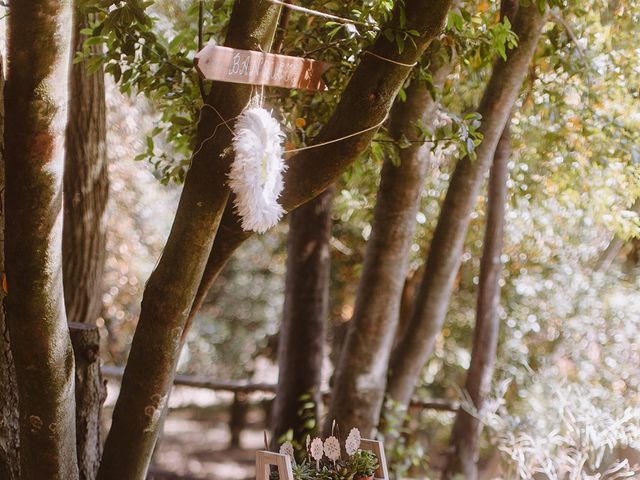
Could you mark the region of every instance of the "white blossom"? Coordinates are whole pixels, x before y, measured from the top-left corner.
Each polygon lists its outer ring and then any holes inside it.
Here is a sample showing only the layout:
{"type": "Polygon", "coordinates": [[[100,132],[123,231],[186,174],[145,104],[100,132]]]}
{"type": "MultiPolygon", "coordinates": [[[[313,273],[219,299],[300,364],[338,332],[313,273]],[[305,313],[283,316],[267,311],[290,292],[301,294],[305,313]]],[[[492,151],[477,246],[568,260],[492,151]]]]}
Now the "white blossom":
{"type": "Polygon", "coordinates": [[[351,456],[357,452],[360,447],[361,439],[361,434],[359,430],[355,427],[351,429],[351,430],[345,442],[345,448],[348,455],[351,456]]]}
{"type": "Polygon", "coordinates": [[[341,450],[340,448],[340,444],[338,440],[335,436],[330,436],[325,440],[324,445],[324,452],[327,457],[331,461],[335,462],[340,459],[341,450]]]}
{"type": "Polygon", "coordinates": [[[319,464],[323,457],[324,448],[322,440],[319,438],[314,438],[311,444],[310,452],[312,457],[316,462],[317,469],[319,469],[319,464]]]}
{"type": "Polygon", "coordinates": [[[266,109],[255,107],[244,110],[238,118],[235,128],[233,144],[235,155],[229,174],[229,185],[235,195],[235,207],[242,220],[242,229],[263,233],[276,224],[284,214],[284,210],[277,200],[283,188],[283,173],[286,168],[283,158],[283,148],[282,144],[284,137],[279,124],[266,109]]]}

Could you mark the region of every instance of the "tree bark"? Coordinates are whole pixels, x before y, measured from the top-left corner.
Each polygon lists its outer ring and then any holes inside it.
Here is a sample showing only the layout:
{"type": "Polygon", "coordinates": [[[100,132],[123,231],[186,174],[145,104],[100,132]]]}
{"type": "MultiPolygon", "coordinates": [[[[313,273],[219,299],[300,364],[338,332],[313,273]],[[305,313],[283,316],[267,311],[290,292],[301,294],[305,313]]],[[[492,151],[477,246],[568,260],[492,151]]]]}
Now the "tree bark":
{"type": "Polygon", "coordinates": [[[482,117],[482,125],[480,131],[484,137],[476,152],[478,158],[463,157],[456,166],[442,208],[428,255],[424,274],[409,323],[392,355],[388,388],[388,394],[402,406],[407,406],[421,371],[432,351],[436,336],[443,324],[452,291],[455,276],[459,268],[464,241],[471,214],[485,175],[490,166],[498,142],[517,97],[538,41],[544,20],[536,6],[532,4],[520,8],[513,22],[513,28],[519,39],[519,46],[508,53],[507,61],[497,60],[478,110],[482,117]]]}
{"type": "Polygon", "coordinates": [[[73,480],[78,478],[75,440],[74,359],[65,315],[61,260],[62,224],[62,206],[63,130],[66,117],[64,92],[60,92],[67,71],[65,34],[60,26],[67,13],[56,0],[34,0],[30,2],[11,2],[8,18],[8,72],[5,101],[6,220],[5,259],[8,293],[6,300],[6,316],[17,378],[20,418],[20,453],[22,478],[28,480],[73,480]]]}
{"type": "MultiPolygon", "coordinates": [[[[99,480],[144,480],[159,431],[159,423],[173,380],[177,361],[182,344],[181,337],[217,231],[221,215],[229,197],[226,174],[230,159],[224,154],[231,141],[231,134],[227,129],[219,128],[215,136],[207,141],[222,118],[227,121],[238,115],[250,100],[252,86],[215,82],[201,112],[201,119],[198,130],[199,148],[194,155],[184,186],[174,222],[160,261],[148,281],[143,297],[141,313],[134,337],[118,400],[114,409],[112,426],[106,442],[98,476],[99,480]]],[[[236,1],[232,14],[225,45],[237,48],[269,51],[273,37],[279,8],[267,1],[236,1]]]]}
{"type": "Polygon", "coordinates": [[[325,337],[324,333],[328,310],[330,257],[329,246],[331,235],[331,208],[335,187],[331,187],[314,199],[292,212],[290,217],[287,250],[287,265],[283,314],[278,343],[278,359],[279,373],[278,386],[272,412],[272,437],[275,447],[282,435],[292,430],[294,439],[303,445],[307,434],[317,433],[318,408],[321,403],[321,378],[325,337]],[[306,402],[314,402],[314,408],[302,408],[306,402]],[[310,420],[314,421],[313,425],[306,424],[310,420]]]}
{"type": "MultiPolygon", "coordinates": [[[[405,0],[404,5],[404,14],[399,13],[402,6],[397,6],[392,19],[387,27],[393,29],[399,27],[402,17],[407,19],[406,29],[415,29],[420,35],[399,54],[395,42],[391,42],[383,35],[379,35],[370,50],[385,59],[363,53],[359,64],[344,91],[333,115],[315,139],[314,145],[374,126],[385,119],[397,94],[411,70],[408,66],[417,62],[433,39],[441,32],[451,4],[451,0],[436,0],[426,7],[423,1],[415,0],[405,0]]],[[[375,133],[374,129],[339,142],[300,152],[290,159],[285,177],[285,188],[280,200],[286,211],[290,211],[313,198],[333,183],[340,174],[359,157],[369,144],[375,133]]],[[[209,289],[236,248],[251,236],[251,232],[244,232],[232,207],[228,205],[221,220],[220,231],[209,258],[189,317],[191,321],[202,304],[209,289]]]]}
{"type": "MultiPolygon", "coordinates": [[[[330,431],[332,420],[336,421],[345,432],[356,426],[367,438],[378,423],[386,389],[388,360],[394,341],[399,318],[401,298],[408,269],[409,251],[415,230],[416,216],[428,167],[430,145],[414,143],[409,147],[399,150],[400,165],[395,166],[390,158],[384,161],[374,213],[371,235],[367,243],[362,275],[360,279],[354,312],[336,371],[329,410],[324,431],[330,431]]],[[[413,81],[407,91],[407,101],[396,102],[390,116],[389,135],[399,141],[403,135],[410,141],[419,142],[421,138],[418,124],[430,127],[436,105],[423,82],[413,81]]],[[[433,72],[434,81],[441,84],[450,68],[446,65],[433,72]]]]}
{"type": "MultiPolygon", "coordinates": [[[[73,8],[69,87],[69,106],[65,145],[63,242],[62,246],[65,305],[69,323],[76,326],[71,330],[76,362],[76,426],[79,474],[81,480],[95,480],[102,452],[100,429],[101,408],[106,392],[101,381],[98,362],[99,338],[97,327],[83,329],[81,324],[95,325],[96,319],[100,316],[104,265],[106,254],[106,228],[105,215],[109,188],[106,149],[106,111],[104,77],[102,67],[93,73],[88,73],[86,62],[73,63],[76,52],[82,51],[85,36],[79,32],[90,25],[82,0],[74,0],[73,8]]],[[[90,47],[95,55],[101,53],[101,46],[90,47]]]]}
{"type": "Polygon", "coordinates": [[[70,332],[74,353],[76,390],[75,388],[76,410],[76,439],[79,473],[80,480],[92,480],[96,478],[102,451],[102,441],[100,435],[101,407],[106,397],[106,388],[100,372],[99,355],[100,343],[99,332],[97,327],[83,323],[69,323],[70,332]]]}
{"type": "MultiPolygon", "coordinates": [[[[17,389],[13,359],[11,352],[9,333],[5,320],[4,307],[0,311],[0,478],[8,480],[18,480],[20,471],[19,450],[19,423],[17,389]]],[[[2,286],[0,286],[0,300],[3,304],[5,299],[4,281],[5,277],[4,258],[4,204],[5,176],[4,145],[0,143],[0,271],[2,275],[2,286]]],[[[0,55],[0,140],[4,135],[4,79],[3,60],[0,55]]]]}
{"type": "MultiPolygon", "coordinates": [[[[108,178],[106,148],[106,115],[104,74],[101,68],[94,73],[87,72],[86,62],[72,63],[76,52],[81,51],[85,37],[79,33],[81,29],[88,27],[88,19],[82,8],[83,0],[75,0],[72,27],[72,46],[69,82],[69,112],[66,131],[64,185],[63,262],[65,305],[69,322],[94,324],[101,311],[102,279],[106,250],[106,229],[105,214],[108,192],[108,178]]],[[[91,46],[95,54],[101,53],[99,46],[91,46]]]]}
{"type": "MultiPolygon", "coordinates": [[[[474,404],[476,411],[481,411],[484,401],[490,390],[496,356],[499,328],[500,280],[502,269],[501,256],[502,252],[507,194],[508,163],[511,151],[510,140],[510,128],[507,124],[497,146],[491,170],[488,191],[486,224],[478,290],[475,328],[470,366],[466,376],[465,388],[474,404]]],[[[479,444],[482,427],[481,420],[461,407],[457,413],[449,448],[450,454],[443,478],[451,479],[460,474],[467,480],[476,480],[478,476],[477,464],[479,452],[479,444]]]]}

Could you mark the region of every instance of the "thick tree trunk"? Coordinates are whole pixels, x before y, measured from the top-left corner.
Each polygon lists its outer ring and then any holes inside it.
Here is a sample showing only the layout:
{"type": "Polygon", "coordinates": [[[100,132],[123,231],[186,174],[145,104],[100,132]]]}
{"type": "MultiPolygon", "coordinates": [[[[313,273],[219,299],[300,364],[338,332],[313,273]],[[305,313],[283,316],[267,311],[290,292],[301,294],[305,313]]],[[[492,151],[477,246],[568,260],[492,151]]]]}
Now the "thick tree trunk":
{"type": "MultiPolygon", "coordinates": [[[[502,251],[507,193],[508,163],[511,151],[510,142],[510,128],[507,124],[496,149],[490,175],[488,192],[486,222],[483,251],[481,262],[477,301],[476,320],[470,366],[466,376],[465,388],[474,404],[475,411],[481,411],[484,401],[490,390],[497,348],[499,327],[500,283],[502,268],[501,258],[502,251]]],[[[451,479],[460,474],[467,480],[476,480],[478,475],[477,465],[482,424],[476,416],[461,408],[457,414],[450,443],[450,454],[443,478],[451,479]]]]}
{"type": "Polygon", "coordinates": [[[100,373],[99,357],[100,341],[98,328],[85,323],[69,323],[70,332],[74,353],[76,390],[75,388],[76,408],[76,432],[79,475],[80,480],[92,480],[96,478],[102,452],[100,432],[101,414],[101,407],[106,397],[106,389],[100,373]]]}
{"type": "Polygon", "coordinates": [[[272,411],[272,438],[275,444],[282,435],[292,429],[294,439],[303,444],[307,434],[317,432],[318,410],[321,400],[321,378],[325,337],[324,333],[328,310],[330,257],[329,246],[331,235],[331,218],[334,187],[330,187],[314,199],[294,211],[289,218],[289,230],[287,248],[287,265],[283,316],[278,343],[278,356],[279,374],[278,387],[272,411]],[[310,409],[303,409],[302,405],[310,401],[316,405],[310,409]],[[306,423],[310,420],[316,421],[312,427],[306,423]]]}
{"type": "Polygon", "coordinates": [[[9,67],[5,95],[6,216],[5,258],[8,292],[5,305],[18,386],[20,417],[20,450],[22,478],[28,480],[73,480],[78,478],[76,455],[74,380],[74,359],[65,315],[61,265],[63,137],[66,99],[60,90],[67,72],[67,59],[63,48],[69,44],[60,25],[67,13],[56,0],[34,0],[30,2],[11,2],[8,18],[9,29],[8,56],[9,67]]]}
{"type": "MultiPolygon", "coordinates": [[[[226,129],[218,129],[216,136],[207,141],[222,118],[226,120],[236,117],[248,103],[252,90],[252,86],[215,82],[206,101],[212,108],[206,106],[202,109],[198,133],[200,147],[194,156],[185,183],[173,226],[159,263],[149,279],[144,294],[141,313],[134,337],[118,400],[114,409],[112,426],[106,442],[98,477],[102,480],[144,480],[158,435],[161,418],[173,380],[177,361],[182,344],[181,338],[221,217],[229,196],[226,173],[231,159],[224,153],[231,141],[231,133],[226,129]]],[[[231,17],[226,45],[237,48],[268,51],[272,41],[279,9],[268,1],[236,1],[231,17]]]]}
{"type": "MultiPolygon", "coordinates": [[[[11,352],[9,333],[5,320],[3,307],[0,311],[0,479],[7,480],[18,480],[20,468],[19,455],[19,423],[17,389],[13,359],[11,352]]],[[[5,167],[3,142],[4,130],[4,78],[2,57],[0,55],[0,143],[0,193],[0,234],[0,271],[3,282],[0,288],[0,301],[4,302],[5,297],[4,284],[5,273],[4,262],[4,211],[5,167]]]]}
{"type": "MultiPolygon", "coordinates": [[[[330,406],[325,425],[325,431],[330,430],[332,421],[336,421],[345,432],[356,426],[366,438],[377,425],[385,394],[389,356],[394,343],[399,317],[401,299],[408,268],[408,256],[415,229],[416,217],[428,165],[430,145],[415,143],[409,147],[399,150],[400,165],[395,166],[389,158],[384,162],[374,213],[372,232],[367,244],[362,275],[360,279],[353,317],[349,323],[347,336],[336,371],[330,406]]],[[[399,140],[404,135],[408,140],[418,142],[421,138],[418,124],[429,126],[436,105],[423,82],[413,81],[408,89],[406,102],[396,102],[390,116],[389,131],[392,138],[399,140]]],[[[433,77],[442,80],[450,68],[442,67],[433,77]]]]}
{"type": "MultiPolygon", "coordinates": [[[[405,28],[415,30],[421,34],[399,54],[395,42],[391,42],[383,35],[379,35],[370,50],[378,56],[362,53],[360,62],[342,95],[340,103],[332,116],[313,143],[319,143],[338,138],[374,126],[385,119],[397,94],[411,70],[410,66],[417,62],[433,39],[440,34],[451,4],[451,0],[438,0],[425,6],[424,2],[417,0],[405,0],[403,15],[398,6],[388,27],[392,29],[397,28],[404,17],[408,20],[405,28]]],[[[288,163],[289,168],[285,176],[285,188],[280,201],[288,212],[313,198],[333,183],[336,179],[368,146],[376,131],[372,129],[359,135],[321,147],[303,151],[293,156],[288,163]]],[[[228,206],[223,215],[219,233],[206,266],[190,315],[190,322],[202,304],[209,289],[235,249],[252,234],[243,231],[232,207],[228,206]]]]}
{"type": "Polygon", "coordinates": [[[464,241],[471,214],[485,175],[490,166],[498,142],[517,97],[538,41],[544,21],[536,6],[531,4],[520,9],[514,20],[514,30],[519,39],[519,47],[509,52],[507,61],[497,60],[478,111],[483,116],[480,130],[484,137],[477,150],[477,158],[464,157],[457,164],[443,204],[428,256],[424,275],[416,299],[411,319],[391,358],[388,391],[391,397],[404,406],[408,404],[421,371],[432,351],[436,335],[441,329],[447,310],[455,276],[459,268],[464,241]]]}
{"type": "MultiPolygon", "coordinates": [[[[106,231],[105,214],[108,192],[108,179],[106,149],[106,116],[104,75],[102,69],[88,74],[85,62],[71,63],[69,85],[69,112],[66,133],[64,187],[63,266],[66,313],[69,322],[94,324],[101,311],[102,277],[106,251],[106,231]]],[[[72,27],[72,60],[76,51],[81,51],[85,37],[79,31],[89,25],[82,7],[83,0],[75,0],[72,27]]],[[[94,51],[100,47],[93,46],[94,51]]]]}

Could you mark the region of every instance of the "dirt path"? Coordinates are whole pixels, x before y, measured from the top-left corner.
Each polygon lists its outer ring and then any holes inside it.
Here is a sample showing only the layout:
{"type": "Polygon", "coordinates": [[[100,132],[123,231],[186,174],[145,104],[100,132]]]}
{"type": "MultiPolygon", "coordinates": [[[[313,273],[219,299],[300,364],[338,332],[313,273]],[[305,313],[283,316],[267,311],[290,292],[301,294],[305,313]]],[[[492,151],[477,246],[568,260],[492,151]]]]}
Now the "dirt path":
{"type": "Polygon", "coordinates": [[[228,428],[226,412],[204,409],[187,408],[172,411],[166,420],[164,436],[155,455],[151,478],[155,480],[173,480],[178,477],[166,475],[170,473],[191,479],[223,480],[249,480],[255,478],[255,451],[263,447],[262,418],[258,412],[252,412],[248,415],[247,429],[241,433],[241,448],[229,449],[230,435],[228,428]]]}

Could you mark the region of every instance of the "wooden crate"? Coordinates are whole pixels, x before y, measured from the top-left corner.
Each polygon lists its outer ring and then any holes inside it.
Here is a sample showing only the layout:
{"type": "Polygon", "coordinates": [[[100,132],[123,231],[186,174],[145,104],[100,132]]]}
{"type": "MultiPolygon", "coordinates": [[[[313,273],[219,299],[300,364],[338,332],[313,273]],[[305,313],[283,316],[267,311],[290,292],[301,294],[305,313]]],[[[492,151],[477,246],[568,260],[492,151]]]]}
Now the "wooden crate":
{"type": "MultiPolygon", "coordinates": [[[[256,480],[269,480],[270,465],[276,466],[281,480],[293,480],[293,475],[291,462],[288,456],[266,451],[258,451],[256,454],[256,480]]],[[[379,441],[362,439],[360,447],[363,450],[371,450],[377,457],[380,465],[374,476],[375,480],[388,480],[389,478],[383,444],[379,441]]]]}

